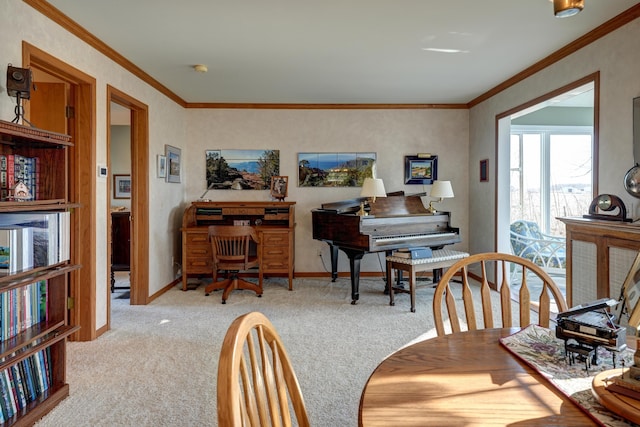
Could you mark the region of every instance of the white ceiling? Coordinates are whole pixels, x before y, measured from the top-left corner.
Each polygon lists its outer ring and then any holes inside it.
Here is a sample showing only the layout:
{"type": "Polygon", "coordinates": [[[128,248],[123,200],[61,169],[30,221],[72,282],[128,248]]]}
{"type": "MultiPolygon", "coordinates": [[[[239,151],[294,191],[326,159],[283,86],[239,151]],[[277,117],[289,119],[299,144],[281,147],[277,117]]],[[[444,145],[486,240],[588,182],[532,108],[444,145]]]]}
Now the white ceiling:
{"type": "Polygon", "coordinates": [[[640,2],[636,0],[585,0],[585,9],[576,16],[562,19],[554,17],[550,0],[270,0],[48,0],[51,4],[188,103],[296,103],[315,104],[336,103],[465,104],[640,2]],[[428,48],[460,49],[461,53],[442,53],[424,50],[428,48]],[[203,74],[193,70],[194,64],[205,64],[209,71],[203,74]]]}

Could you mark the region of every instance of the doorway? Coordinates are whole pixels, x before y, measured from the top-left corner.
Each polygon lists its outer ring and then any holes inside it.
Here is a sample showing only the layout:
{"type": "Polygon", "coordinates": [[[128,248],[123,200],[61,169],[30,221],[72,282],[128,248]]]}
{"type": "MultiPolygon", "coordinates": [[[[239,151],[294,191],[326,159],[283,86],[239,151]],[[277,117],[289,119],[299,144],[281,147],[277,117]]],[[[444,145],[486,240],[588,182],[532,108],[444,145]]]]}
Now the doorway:
{"type": "Polygon", "coordinates": [[[551,274],[561,288],[565,278],[566,255],[564,226],[556,217],[579,216],[584,213],[597,190],[598,166],[598,154],[599,74],[595,73],[498,116],[498,133],[496,149],[497,161],[497,195],[496,246],[498,251],[511,253],[528,258],[551,274]]]}
{"type": "MultiPolygon", "coordinates": [[[[123,109],[129,111],[130,151],[130,187],[129,191],[130,203],[130,295],[129,299],[131,305],[147,305],[149,292],[148,275],[149,262],[148,257],[148,172],[149,168],[148,153],[148,106],[109,85],[107,85],[107,122],[108,134],[107,138],[108,170],[115,170],[111,155],[113,136],[111,132],[111,125],[114,121],[116,111],[123,109]]],[[[107,290],[108,318],[108,325],[110,325],[110,310],[111,290],[109,285],[107,290]]],[[[112,175],[107,186],[110,195],[114,194],[114,180],[112,175]]],[[[111,196],[109,196],[107,210],[110,214],[112,209],[111,196]]],[[[109,214],[109,223],[108,232],[111,232],[111,215],[109,214]]],[[[109,256],[112,248],[108,248],[109,256]]],[[[109,284],[111,279],[109,271],[109,284]]]]}
{"type": "Polygon", "coordinates": [[[131,174],[131,109],[111,101],[109,105],[110,111],[110,117],[107,146],[108,147],[107,178],[113,189],[106,195],[110,201],[110,228],[109,248],[111,252],[109,269],[110,277],[110,303],[117,301],[129,304],[131,288],[136,286],[132,284],[130,273],[134,267],[131,262],[131,189],[132,185],[131,174]]]}

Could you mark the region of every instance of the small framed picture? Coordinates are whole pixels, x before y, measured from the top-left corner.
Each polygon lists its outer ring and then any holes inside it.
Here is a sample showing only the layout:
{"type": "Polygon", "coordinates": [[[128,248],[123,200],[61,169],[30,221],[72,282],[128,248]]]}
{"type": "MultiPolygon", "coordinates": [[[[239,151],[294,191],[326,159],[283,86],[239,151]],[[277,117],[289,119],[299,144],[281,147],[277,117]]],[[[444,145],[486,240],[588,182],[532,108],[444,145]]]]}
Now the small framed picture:
{"type": "Polygon", "coordinates": [[[437,180],[437,156],[433,155],[421,155],[417,156],[405,156],[405,184],[425,184],[429,185],[433,183],[433,181],[437,180]]]}
{"type": "Polygon", "coordinates": [[[166,178],[167,171],[166,164],[166,156],[162,155],[158,155],[157,158],[157,177],[160,178],[166,178]]]}
{"type": "Polygon", "coordinates": [[[488,159],[487,159],[480,160],[479,174],[480,178],[480,182],[488,182],[489,180],[489,161],[488,159]]]}
{"type": "Polygon", "coordinates": [[[167,171],[166,176],[166,181],[173,183],[181,183],[181,151],[179,148],[168,145],[165,145],[166,167],[167,171]]]}
{"type": "Polygon", "coordinates": [[[130,175],[114,175],[114,199],[131,199],[131,179],[130,175]]]}
{"type": "Polygon", "coordinates": [[[271,183],[271,197],[278,200],[282,201],[287,197],[288,191],[288,176],[272,176],[271,183]]]}

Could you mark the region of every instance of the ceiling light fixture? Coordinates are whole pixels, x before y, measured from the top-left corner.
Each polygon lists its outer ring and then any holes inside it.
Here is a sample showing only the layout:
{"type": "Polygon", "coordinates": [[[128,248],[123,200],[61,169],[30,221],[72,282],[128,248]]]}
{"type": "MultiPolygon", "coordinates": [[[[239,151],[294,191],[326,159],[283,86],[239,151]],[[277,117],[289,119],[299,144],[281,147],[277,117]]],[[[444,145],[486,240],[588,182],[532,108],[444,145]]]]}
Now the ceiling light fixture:
{"type": "Polygon", "coordinates": [[[577,14],[583,9],[584,5],[584,0],[553,0],[554,9],[554,13],[556,17],[561,18],[569,17],[577,14]]]}
{"type": "Polygon", "coordinates": [[[198,64],[193,66],[194,70],[200,73],[205,73],[208,71],[208,67],[206,65],[200,64],[198,64]]]}
{"type": "Polygon", "coordinates": [[[441,53],[469,53],[469,51],[468,50],[464,50],[447,48],[423,48],[423,50],[441,53]]]}

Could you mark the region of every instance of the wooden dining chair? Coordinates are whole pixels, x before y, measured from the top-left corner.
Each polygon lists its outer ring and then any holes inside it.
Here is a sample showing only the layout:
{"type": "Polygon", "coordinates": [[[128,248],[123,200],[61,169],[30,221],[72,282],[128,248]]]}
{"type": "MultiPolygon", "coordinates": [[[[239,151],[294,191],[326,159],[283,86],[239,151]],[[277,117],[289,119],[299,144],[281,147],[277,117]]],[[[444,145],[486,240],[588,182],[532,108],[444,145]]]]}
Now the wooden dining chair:
{"type": "Polygon", "coordinates": [[[567,311],[567,305],[561,291],[551,278],[542,268],[528,260],[511,254],[493,252],[476,254],[459,260],[445,272],[435,290],[433,302],[434,319],[438,336],[445,335],[445,321],[443,317],[443,309],[447,311],[451,332],[461,332],[461,318],[466,324],[467,330],[500,327],[525,327],[530,324],[532,311],[537,312],[537,325],[550,327],[551,317],[551,298],[553,298],[559,312],[567,311]],[[514,299],[514,289],[510,286],[511,268],[518,268],[522,271],[518,276],[517,302],[514,299]],[[495,284],[496,293],[491,290],[489,274],[498,272],[499,282],[495,284]],[[540,288],[540,294],[536,302],[531,302],[532,287],[540,288]],[[500,324],[494,323],[494,305],[500,308],[500,324]],[[514,325],[513,314],[519,311],[519,323],[514,325]],[[458,284],[451,286],[455,275],[458,284]],[[471,286],[475,281],[479,286],[471,286]],[[477,320],[481,315],[482,323],[477,320]],[[494,303],[494,299],[500,301],[494,303]],[[478,306],[474,306],[478,300],[478,306]],[[459,316],[463,313],[464,317],[459,316]]]}
{"type": "Polygon", "coordinates": [[[224,289],[222,296],[222,303],[225,304],[230,293],[235,289],[253,290],[260,298],[263,292],[263,275],[260,266],[260,251],[258,247],[254,255],[251,251],[250,241],[260,244],[256,231],[250,226],[233,226],[215,225],[208,228],[208,234],[211,247],[212,259],[213,281],[205,289],[205,295],[209,295],[213,290],[224,289]],[[258,285],[240,278],[237,273],[258,267],[258,285]],[[224,271],[225,278],[218,283],[218,276],[221,271],[224,271]]]}
{"type": "Polygon", "coordinates": [[[217,394],[218,426],[222,427],[269,426],[275,427],[296,425],[302,427],[306,427],[310,425],[302,393],[287,352],[280,337],[272,324],[266,316],[259,312],[250,312],[235,319],[229,327],[223,342],[218,365],[217,394]]]}

